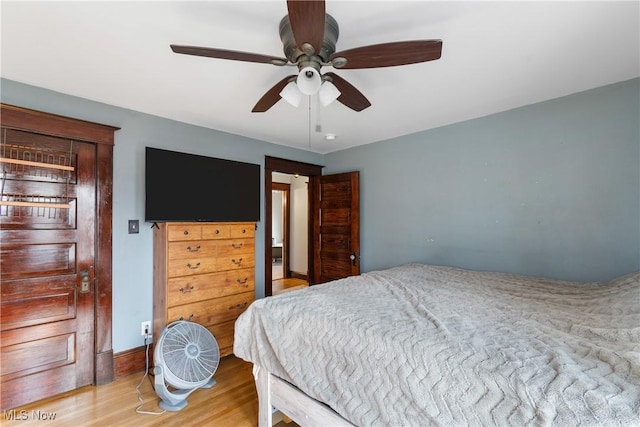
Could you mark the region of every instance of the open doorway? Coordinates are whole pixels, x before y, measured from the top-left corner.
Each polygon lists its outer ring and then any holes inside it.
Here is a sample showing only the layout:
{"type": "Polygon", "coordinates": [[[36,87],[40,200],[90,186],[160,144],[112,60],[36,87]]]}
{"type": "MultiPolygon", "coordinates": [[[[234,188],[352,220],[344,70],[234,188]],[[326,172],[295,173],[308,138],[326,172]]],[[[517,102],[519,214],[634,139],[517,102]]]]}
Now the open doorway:
{"type": "Polygon", "coordinates": [[[272,172],[272,248],[272,294],[276,294],[308,286],[308,211],[309,207],[308,188],[309,177],[304,176],[272,172]]]}
{"type": "Polygon", "coordinates": [[[279,173],[274,173],[272,184],[272,247],[271,251],[272,265],[272,281],[281,280],[290,276],[288,266],[290,250],[290,244],[289,240],[290,230],[290,184],[281,182],[281,178],[277,176],[279,173]]]}
{"type": "Polygon", "coordinates": [[[265,157],[265,296],[272,295],[284,287],[313,284],[313,263],[312,232],[310,212],[310,206],[312,198],[312,190],[308,184],[310,177],[321,175],[322,167],[305,163],[270,157],[265,157]],[[286,208],[283,207],[284,193],[279,193],[280,184],[289,184],[289,190],[286,202],[286,208]],[[275,282],[273,280],[288,280],[287,284],[275,282]],[[306,209],[301,209],[300,204],[304,204],[306,209]],[[301,192],[306,192],[306,198],[302,196],[301,192]],[[276,219],[281,215],[282,220],[276,219]],[[285,222],[285,213],[287,217],[285,222]]]}
{"type": "Polygon", "coordinates": [[[265,296],[273,296],[272,283],[272,237],[272,218],[273,208],[272,177],[275,172],[309,177],[308,194],[308,217],[307,228],[308,232],[307,277],[310,286],[349,276],[360,274],[359,223],[359,172],[355,171],[326,175],[322,175],[322,166],[275,158],[266,156],[265,161],[265,282],[265,296]]]}

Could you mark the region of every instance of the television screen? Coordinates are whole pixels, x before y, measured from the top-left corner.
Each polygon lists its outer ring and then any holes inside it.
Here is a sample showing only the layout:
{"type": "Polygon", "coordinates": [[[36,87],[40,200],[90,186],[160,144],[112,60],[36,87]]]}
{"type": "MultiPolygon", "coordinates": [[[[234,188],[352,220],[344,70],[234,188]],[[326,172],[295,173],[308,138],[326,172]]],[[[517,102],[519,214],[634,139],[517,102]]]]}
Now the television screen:
{"type": "Polygon", "coordinates": [[[145,160],[145,222],[187,221],[258,221],[260,217],[260,165],[146,147],[145,160]]]}

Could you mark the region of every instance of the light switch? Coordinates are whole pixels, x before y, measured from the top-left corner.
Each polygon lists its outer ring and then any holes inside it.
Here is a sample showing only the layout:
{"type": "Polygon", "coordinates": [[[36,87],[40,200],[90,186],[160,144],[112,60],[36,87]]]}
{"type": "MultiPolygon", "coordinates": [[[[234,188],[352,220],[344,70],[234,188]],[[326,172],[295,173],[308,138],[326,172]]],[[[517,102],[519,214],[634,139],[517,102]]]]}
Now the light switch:
{"type": "Polygon", "coordinates": [[[131,234],[138,234],[139,232],[139,220],[129,220],[128,223],[128,233],[131,234]]]}

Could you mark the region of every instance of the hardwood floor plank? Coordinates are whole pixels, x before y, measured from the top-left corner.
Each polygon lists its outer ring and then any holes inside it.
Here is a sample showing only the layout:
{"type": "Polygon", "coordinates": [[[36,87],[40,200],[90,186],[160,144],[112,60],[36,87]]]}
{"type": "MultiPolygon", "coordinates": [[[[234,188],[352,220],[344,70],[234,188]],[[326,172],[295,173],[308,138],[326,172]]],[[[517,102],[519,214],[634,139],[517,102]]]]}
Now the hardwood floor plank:
{"type": "MultiPolygon", "coordinates": [[[[252,365],[233,356],[229,356],[222,359],[214,377],[218,381],[212,389],[198,389],[187,398],[188,405],[180,412],[166,412],[160,415],[136,414],[135,409],[139,404],[136,389],[144,373],[132,374],[105,385],[88,387],[12,410],[4,411],[0,418],[3,427],[18,426],[43,425],[43,420],[38,418],[46,414],[49,418],[45,424],[49,426],[125,426],[146,427],[171,425],[176,426],[223,426],[237,427],[257,425],[257,397],[252,372],[252,365]]],[[[162,410],[157,406],[158,398],[152,386],[152,377],[147,377],[143,382],[140,389],[144,403],[142,410],[154,412],[162,410]]]]}
{"type": "Polygon", "coordinates": [[[309,286],[307,281],[305,280],[294,278],[288,278],[284,279],[280,279],[272,281],[272,294],[275,295],[293,290],[301,289],[305,288],[309,286]]]}

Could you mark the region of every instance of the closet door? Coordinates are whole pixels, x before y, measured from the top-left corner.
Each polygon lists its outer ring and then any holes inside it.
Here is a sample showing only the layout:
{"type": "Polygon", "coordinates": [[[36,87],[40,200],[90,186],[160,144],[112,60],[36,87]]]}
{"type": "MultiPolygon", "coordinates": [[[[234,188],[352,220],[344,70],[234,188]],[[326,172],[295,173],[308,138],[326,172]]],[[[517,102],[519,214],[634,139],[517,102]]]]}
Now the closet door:
{"type": "Polygon", "coordinates": [[[94,316],[95,285],[94,281],[96,220],[96,146],[92,144],[16,130],[2,128],[1,161],[0,245],[1,315],[0,333],[1,343],[1,405],[4,410],[93,383],[94,379],[94,316]]]}

